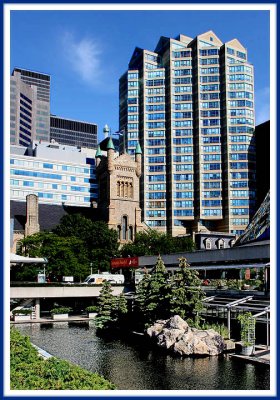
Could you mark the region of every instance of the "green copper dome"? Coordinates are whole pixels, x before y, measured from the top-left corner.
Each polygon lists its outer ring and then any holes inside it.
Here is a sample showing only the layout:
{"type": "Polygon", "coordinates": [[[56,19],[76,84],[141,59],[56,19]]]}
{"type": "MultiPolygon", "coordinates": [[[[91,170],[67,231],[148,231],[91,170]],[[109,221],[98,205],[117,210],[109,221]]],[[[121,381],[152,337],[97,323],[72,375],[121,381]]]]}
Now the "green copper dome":
{"type": "Polygon", "coordinates": [[[106,149],[108,150],[111,149],[115,150],[115,148],[111,137],[110,137],[108,142],[107,145],[106,149]]]}
{"type": "Polygon", "coordinates": [[[141,145],[140,147],[139,141],[136,147],[135,154],[142,154],[141,145]]]}

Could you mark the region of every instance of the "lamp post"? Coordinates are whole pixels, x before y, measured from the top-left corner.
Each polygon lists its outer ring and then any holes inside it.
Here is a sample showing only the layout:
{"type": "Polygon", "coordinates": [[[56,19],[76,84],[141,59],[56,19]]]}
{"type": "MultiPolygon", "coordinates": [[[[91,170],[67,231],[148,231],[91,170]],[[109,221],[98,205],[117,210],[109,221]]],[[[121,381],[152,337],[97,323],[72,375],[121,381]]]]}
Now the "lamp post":
{"type": "Polygon", "coordinates": [[[92,275],[92,267],[93,263],[91,261],[90,266],[90,270],[91,270],[90,274],[92,275]]]}

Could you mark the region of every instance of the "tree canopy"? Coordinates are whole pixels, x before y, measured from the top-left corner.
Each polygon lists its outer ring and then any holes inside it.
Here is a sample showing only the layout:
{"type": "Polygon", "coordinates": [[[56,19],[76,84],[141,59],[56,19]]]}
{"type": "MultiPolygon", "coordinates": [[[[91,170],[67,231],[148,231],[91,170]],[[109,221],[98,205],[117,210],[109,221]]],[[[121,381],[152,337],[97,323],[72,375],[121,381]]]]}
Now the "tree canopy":
{"type": "MultiPolygon", "coordinates": [[[[18,252],[23,255],[28,255],[32,257],[45,257],[49,260],[46,269],[47,273],[57,276],[66,275],[74,276],[76,280],[84,280],[87,275],[89,275],[91,268],[93,272],[110,270],[110,259],[117,254],[119,244],[116,231],[108,228],[106,223],[101,221],[95,222],[79,214],[63,216],[60,223],[52,232],[42,232],[31,235],[21,241],[21,250],[18,252]]],[[[28,268],[25,268],[25,272],[18,271],[15,278],[20,280],[24,277],[34,276],[34,267],[27,272],[28,268]]]]}
{"type": "Polygon", "coordinates": [[[190,267],[185,258],[179,258],[179,268],[173,276],[169,276],[163,261],[159,255],[155,266],[150,273],[146,273],[137,288],[135,302],[135,312],[139,314],[138,323],[146,326],[150,325],[159,319],[166,319],[174,315],[180,315],[183,319],[187,319],[192,325],[199,325],[199,313],[202,307],[202,299],[206,296],[200,287],[200,280],[197,272],[190,267]]]}
{"type": "Polygon", "coordinates": [[[192,239],[190,236],[178,237],[172,237],[171,235],[159,232],[153,229],[148,229],[150,230],[137,233],[135,237],[135,241],[132,243],[125,244],[120,251],[123,257],[132,256],[152,255],[159,254],[167,254],[181,252],[193,251],[195,247],[192,239]]]}
{"type": "Polygon", "coordinates": [[[128,313],[127,305],[127,301],[123,293],[118,296],[114,296],[113,293],[110,282],[105,280],[102,287],[98,301],[98,315],[95,317],[94,322],[95,326],[99,332],[110,329],[114,329],[122,324],[123,320],[123,316],[128,313]]]}

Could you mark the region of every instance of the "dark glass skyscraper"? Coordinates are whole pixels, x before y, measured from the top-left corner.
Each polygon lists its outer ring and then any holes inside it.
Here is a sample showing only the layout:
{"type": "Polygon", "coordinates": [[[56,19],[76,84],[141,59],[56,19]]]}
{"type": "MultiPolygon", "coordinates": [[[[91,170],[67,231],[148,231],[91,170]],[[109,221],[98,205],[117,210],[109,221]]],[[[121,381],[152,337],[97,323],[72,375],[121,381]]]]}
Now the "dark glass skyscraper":
{"type": "Polygon", "coordinates": [[[97,149],[97,125],[92,123],[79,121],[68,119],[62,118],[51,114],[50,123],[50,138],[55,140],[60,144],[90,148],[97,149]]]}
{"type": "Polygon", "coordinates": [[[11,128],[10,133],[11,139],[11,144],[28,145],[33,140],[50,141],[50,75],[49,75],[20,68],[14,68],[10,81],[11,85],[11,128]]]}

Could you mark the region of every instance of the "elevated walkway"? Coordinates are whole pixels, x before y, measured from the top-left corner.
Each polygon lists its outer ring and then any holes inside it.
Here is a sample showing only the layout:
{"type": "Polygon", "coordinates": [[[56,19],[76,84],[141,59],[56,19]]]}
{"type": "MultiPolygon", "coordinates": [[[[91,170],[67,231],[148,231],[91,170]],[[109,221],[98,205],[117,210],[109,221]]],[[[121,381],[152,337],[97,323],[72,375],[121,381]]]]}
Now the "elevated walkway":
{"type": "MultiPolygon", "coordinates": [[[[33,286],[14,286],[10,287],[10,299],[31,299],[54,298],[65,298],[98,297],[103,286],[85,285],[77,286],[72,285],[54,286],[43,286],[35,285],[33,286]]],[[[116,296],[122,293],[124,289],[124,286],[112,286],[113,294],[116,296]]]]}

